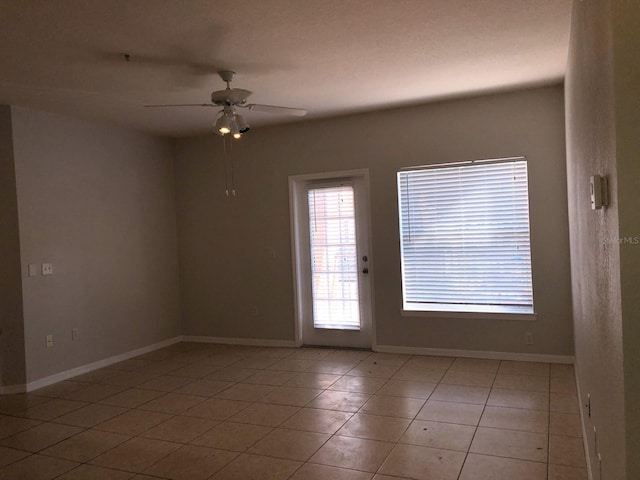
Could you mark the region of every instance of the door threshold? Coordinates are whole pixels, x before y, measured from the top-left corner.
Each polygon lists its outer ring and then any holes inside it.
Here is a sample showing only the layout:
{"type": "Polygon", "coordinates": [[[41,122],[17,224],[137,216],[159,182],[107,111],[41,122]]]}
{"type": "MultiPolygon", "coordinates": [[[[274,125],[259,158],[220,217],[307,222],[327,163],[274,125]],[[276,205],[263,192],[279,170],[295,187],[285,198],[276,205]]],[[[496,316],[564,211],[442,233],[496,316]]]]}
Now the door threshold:
{"type": "Polygon", "coordinates": [[[316,345],[304,344],[300,347],[302,348],[306,348],[329,349],[351,350],[358,351],[369,351],[373,352],[372,348],[360,347],[348,347],[325,345],[316,345]]]}

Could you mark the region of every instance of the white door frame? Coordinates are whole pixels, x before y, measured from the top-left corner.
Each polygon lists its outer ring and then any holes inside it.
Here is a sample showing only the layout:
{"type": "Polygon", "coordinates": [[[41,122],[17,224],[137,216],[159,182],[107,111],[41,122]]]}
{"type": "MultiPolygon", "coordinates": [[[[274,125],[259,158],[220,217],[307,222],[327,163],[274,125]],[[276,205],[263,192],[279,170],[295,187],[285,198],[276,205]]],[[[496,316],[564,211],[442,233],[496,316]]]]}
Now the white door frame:
{"type": "Polygon", "coordinates": [[[368,206],[365,213],[366,217],[367,229],[365,233],[368,237],[369,249],[368,253],[369,283],[370,293],[369,297],[371,317],[371,349],[377,344],[376,337],[374,306],[374,281],[373,254],[370,199],[369,176],[369,169],[351,170],[318,173],[289,176],[290,227],[291,231],[294,301],[294,320],[295,344],[299,347],[303,345],[302,336],[303,307],[300,300],[302,280],[300,271],[301,259],[301,253],[299,233],[296,222],[300,215],[301,206],[297,202],[302,190],[306,191],[309,182],[313,181],[341,179],[349,177],[354,177],[362,179],[364,185],[368,206]]]}

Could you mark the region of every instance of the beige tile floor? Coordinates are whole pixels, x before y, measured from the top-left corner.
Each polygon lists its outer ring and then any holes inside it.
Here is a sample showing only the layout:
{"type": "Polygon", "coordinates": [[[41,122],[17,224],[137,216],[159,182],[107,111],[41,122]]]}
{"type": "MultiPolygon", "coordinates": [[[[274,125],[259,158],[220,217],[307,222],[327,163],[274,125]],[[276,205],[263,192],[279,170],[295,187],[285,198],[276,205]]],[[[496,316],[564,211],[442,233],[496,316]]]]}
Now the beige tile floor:
{"type": "Polygon", "coordinates": [[[225,480],[428,480],[587,480],[572,366],[476,359],[398,355],[349,350],[244,347],[207,344],[181,343],[29,393],[0,397],[0,480],[118,480],[122,479],[225,480]]]}

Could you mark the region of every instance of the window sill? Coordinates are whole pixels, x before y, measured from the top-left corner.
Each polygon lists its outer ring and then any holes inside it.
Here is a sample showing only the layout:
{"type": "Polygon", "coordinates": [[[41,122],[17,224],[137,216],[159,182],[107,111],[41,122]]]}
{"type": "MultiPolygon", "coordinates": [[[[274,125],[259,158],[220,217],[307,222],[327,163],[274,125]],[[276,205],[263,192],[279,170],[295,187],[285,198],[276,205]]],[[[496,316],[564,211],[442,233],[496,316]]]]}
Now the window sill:
{"type": "Polygon", "coordinates": [[[464,312],[442,311],[402,310],[401,313],[403,317],[416,317],[439,318],[472,319],[477,319],[482,320],[486,319],[491,320],[504,320],[527,321],[535,321],[538,317],[536,313],[508,313],[486,312],[464,312]]]}

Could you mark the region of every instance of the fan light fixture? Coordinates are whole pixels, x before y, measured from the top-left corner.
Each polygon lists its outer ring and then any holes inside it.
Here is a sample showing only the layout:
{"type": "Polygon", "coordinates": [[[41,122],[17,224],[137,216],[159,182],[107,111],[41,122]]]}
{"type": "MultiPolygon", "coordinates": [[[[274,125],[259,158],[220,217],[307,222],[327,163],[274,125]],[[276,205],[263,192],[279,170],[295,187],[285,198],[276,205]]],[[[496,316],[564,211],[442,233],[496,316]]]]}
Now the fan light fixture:
{"type": "Polygon", "coordinates": [[[217,133],[223,136],[230,133],[232,134],[233,138],[238,139],[245,133],[250,130],[250,126],[242,116],[238,114],[236,114],[234,110],[226,108],[220,112],[220,115],[215,124],[215,126],[217,133]]]}

